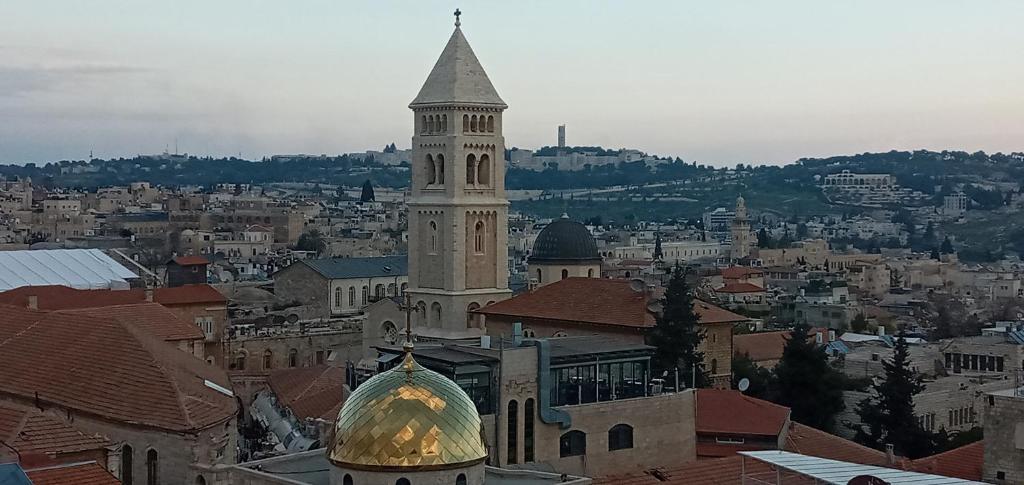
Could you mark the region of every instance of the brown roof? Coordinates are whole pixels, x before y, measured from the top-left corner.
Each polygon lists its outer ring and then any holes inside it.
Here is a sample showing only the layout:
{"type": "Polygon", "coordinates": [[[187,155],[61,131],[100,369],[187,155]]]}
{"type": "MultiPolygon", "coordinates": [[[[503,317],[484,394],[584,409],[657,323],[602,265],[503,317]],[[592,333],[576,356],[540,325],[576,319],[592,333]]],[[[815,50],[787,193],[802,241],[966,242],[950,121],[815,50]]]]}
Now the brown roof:
{"type": "MultiPolygon", "coordinates": [[[[89,308],[147,302],[146,289],[122,290],[83,290],[57,285],[46,286],[26,286],[6,291],[0,293],[0,304],[23,307],[28,307],[29,296],[37,296],[37,308],[45,310],[60,310],[82,308],[89,308]]],[[[198,284],[169,288],[158,288],[153,291],[153,301],[165,305],[227,302],[226,298],[209,284],[198,284]]]]}
{"type": "Polygon", "coordinates": [[[715,389],[698,389],[696,395],[696,433],[701,434],[730,435],[737,436],[779,436],[789,419],[790,409],[767,401],[747,396],[738,391],[715,389]]]}
{"type": "Polygon", "coordinates": [[[41,412],[35,408],[19,407],[9,403],[0,404],[0,439],[22,453],[32,452],[52,455],[90,450],[102,449],[111,444],[109,440],[100,436],[88,436],[61,419],[41,412]]]}
{"type": "MultiPolygon", "coordinates": [[[[564,321],[643,328],[653,327],[656,319],[647,309],[649,297],[642,292],[633,291],[629,280],[570,277],[477,310],[481,314],[564,321]]],[[[703,324],[709,324],[746,321],[747,318],[702,301],[695,300],[694,309],[703,324]]]]}
{"type": "Polygon", "coordinates": [[[27,470],[25,472],[34,485],[121,485],[120,481],[94,461],[79,463],[58,465],[27,470]]]}
{"type": "Polygon", "coordinates": [[[205,334],[197,325],[185,321],[159,303],[140,303],[136,304],[109,306],[97,308],[89,308],[64,311],[94,316],[103,319],[116,319],[127,325],[136,325],[146,331],[166,341],[196,340],[205,338],[205,334]]]}
{"type": "Polygon", "coordinates": [[[747,355],[755,362],[771,361],[781,359],[786,340],[791,332],[789,331],[774,331],[772,332],[762,332],[746,334],[738,334],[733,336],[733,343],[734,353],[738,355],[747,355]]]}
{"type": "Polygon", "coordinates": [[[713,291],[720,293],[752,293],[763,292],[766,290],[759,286],[749,283],[730,283],[713,291]]]}
{"type": "Polygon", "coordinates": [[[338,367],[322,365],[313,367],[276,370],[268,376],[268,385],[282,404],[290,409],[298,419],[319,418],[334,422],[347,394],[345,386],[345,370],[338,367]]]}
{"type": "Polygon", "coordinates": [[[721,276],[726,279],[738,279],[746,276],[759,275],[763,275],[763,271],[759,269],[740,266],[733,266],[721,270],[721,276]]]}
{"type": "Polygon", "coordinates": [[[237,409],[235,399],[214,389],[206,381],[230,389],[230,383],[225,372],[175,348],[134,325],[129,325],[116,318],[101,318],[73,312],[48,312],[9,307],[1,309],[4,316],[0,321],[0,367],[6,371],[0,374],[0,393],[17,396],[25,400],[38,399],[44,403],[51,403],[121,422],[132,423],[180,432],[192,432],[225,422],[233,416],[237,409]]]}
{"type": "Polygon", "coordinates": [[[959,447],[942,453],[912,461],[909,468],[914,471],[981,482],[983,478],[984,450],[984,441],[982,440],[959,447]]]}
{"type": "Polygon", "coordinates": [[[889,463],[887,456],[884,452],[867,447],[854,442],[796,422],[791,422],[784,449],[786,451],[822,458],[861,464],[888,467],[899,467],[899,462],[895,465],[889,463]]]}
{"type": "Polygon", "coordinates": [[[205,265],[209,264],[209,260],[203,257],[199,256],[184,256],[175,258],[171,261],[181,266],[205,265]]]}

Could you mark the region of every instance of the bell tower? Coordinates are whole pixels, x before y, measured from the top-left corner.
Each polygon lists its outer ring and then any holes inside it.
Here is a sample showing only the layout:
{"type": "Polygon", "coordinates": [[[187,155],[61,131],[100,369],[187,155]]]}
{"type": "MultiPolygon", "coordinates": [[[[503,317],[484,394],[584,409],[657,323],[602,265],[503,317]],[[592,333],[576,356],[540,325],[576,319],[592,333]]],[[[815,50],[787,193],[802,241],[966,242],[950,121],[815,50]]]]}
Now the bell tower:
{"type": "Polygon", "coordinates": [[[455,29],[417,96],[409,106],[414,116],[414,133],[412,139],[412,182],[409,203],[409,290],[411,301],[417,308],[417,332],[423,335],[459,336],[482,334],[483,330],[471,310],[508,298],[507,221],[508,204],[504,186],[504,140],[502,134],[502,113],[508,107],[497,93],[461,31],[460,12],[456,11],[455,29]]]}

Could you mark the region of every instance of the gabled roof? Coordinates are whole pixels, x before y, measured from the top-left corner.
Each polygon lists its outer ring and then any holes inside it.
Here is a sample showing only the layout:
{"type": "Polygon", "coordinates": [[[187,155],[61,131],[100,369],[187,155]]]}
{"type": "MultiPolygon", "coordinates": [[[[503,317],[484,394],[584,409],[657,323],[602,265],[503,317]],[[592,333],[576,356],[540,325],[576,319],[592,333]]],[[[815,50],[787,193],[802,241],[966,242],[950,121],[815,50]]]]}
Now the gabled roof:
{"type": "Polygon", "coordinates": [[[234,397],[221,392],[216,388],[231,389],[231,384],[225,372],[170,345],[135,325],[129,325],[115,318],[101,318],[73,312],[46,312],[6,306],[0,310],[4,316],[0,321],[0,386],[0,393],[24,399],[51,403],[118,422],[152,427],[177,432],[195,432],[227,421],[235,414],[237,407],[234,397]]]}
{"type": "Polygon", "coordinates": [[[456,28],[416,97],[408,107],[412,108],[423,106],[456,104],[499,108],[503,109],[508,107],[499,96],[463,34],[460,28],[456,28]]]}
{"type": "Polygon", "coordinates": [[[304,264],[328,279],[341,279],[404,276],[408,276],[408,260],[407,255],[357,258],[331,258],[300,261],[296,264],[304,264]]]}
{"type": "MultiPolygon", "coordinates": [[[[658,291],[653,296],[633,290],[629,280],[570,277],[482,308],[475,312],[482,314],[564,321],[638,328],[654,327],[655,317],[647,310],[648,301],[657,297],[658,291]]],[[[702,324],[715,324],[745,321],[749,319],[700,300],[694,300],[694,309],[702,324]]]]}
{"type": "Polygon", "coordinates": [[[41,412],[35,408],[21,407],[8,403],[2,403],[0,407],[0,440],[17,449],[19,453],[35,452],[51,455],[103,449],[112,443],[102,436],[88,436],[63,420],[41,412]]]}
{"type": "Polygon", "coordinates": [[[784,330],[782,331],[762,332],[746,334],[738,334],[733,336],[733,346],[735,355],[748,355],[751,360],[755,362],[777,360],[781,359],[782,353],[787,339],[791,332],[784,330]]]}
{"type": "Polygon", "coordinates": [[[715,290],[716,293],[758,293],[763,292],[766,290],[759,286],[749,283],[730,283],[715,290]]]}
{"type": "Polygon", "coordinates": [[[779,436],[789,419],[790,409],[770,402],[744,395],[740,391],[715,389],[698,389],[696,396],[696,432],[700,434],[743,436],[779,436]]]}
{"type": "MultiPolygon", "coordinates": [[[[29,296],[36,296],[38,309],[45,310],[57,310],[111,306],[146,302],[146,289],[122,290],[99,289],[95,290],[82,290],[59,285],[22,287],[0,293],[0,304],[23,307],[28,307],[29,296]]],[[[153,290],[153,300],[163,305],[195,304],[202,303],[223,303],[228,300],[214,288],[206,283],[169,288],[158,288],[153,290]]]]}
{"type": "Polygon", "coordinates": [[[890,464],[887,456],[884,452],[867,447],[854,442],[811,427],[797,422],[791,422],[790,427],[784,447],[786,451],[823,458],[868,465],[881,466],[896,466],[896,464],[890,464]]]}
{"type": "Polygon", "coordinates": [[[721,276],[726,279],[738,279],[747,276],[762,275],[765,273],[760,269],[742,266],[733,266],[721,270],[721,276]]]}
{"type": "Polygon", "coordinates": [[[181,257],[172,258],[172,262],[180,266],[186,266],[207,265],[211,262],[204,257],[200,256],[181,256],[181,257]]]}
{"type": "Polygon", "coordinates": [[[914,471],[977,481],[983,481],[984,449],[984,441],[980,440],[942,453],[911,461],[910,468],[914,471]]]}
{"type": "Polygon", "coordinates": [[[25,471],[33,485],[121,485],[120,481],[94,461],[57,465],[27,470],[25,471]]]}
{"type": "Polygon", "coordinates": [[[76,309],[63,311],[93,316],[102,319],[116,319],[127,325],[135,325],[156,336],[166,341],[196,340],[205,338],[205,334],[197,325],[183,320],[159,303],[135,303],[137,304],[109,306],[94,308],[76,309]]]}
{"type": "Polygon", "coordinates": [[[321,418],[331,422],[335,420],[345,400],[346,394],[345,381],[345,369],[337,367],[322,365],[313,367],[276,370],[268,376],[268,384],[282,405],[289,408],[295,416],[301,420],[308,418],[321,418]]]}

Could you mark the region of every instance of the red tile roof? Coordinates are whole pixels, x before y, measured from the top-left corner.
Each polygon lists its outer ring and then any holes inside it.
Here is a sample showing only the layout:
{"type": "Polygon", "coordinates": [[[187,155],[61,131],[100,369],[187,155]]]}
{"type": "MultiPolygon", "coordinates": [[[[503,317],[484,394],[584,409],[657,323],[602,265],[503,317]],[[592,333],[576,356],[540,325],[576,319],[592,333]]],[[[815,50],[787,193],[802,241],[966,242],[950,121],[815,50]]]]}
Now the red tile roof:
{"type": "Polygon", "coordinates": [[[121,485],[120,481],[94,461],[81,463],[66,464],[27,470],[25,472],[34,485],[121,485]]]}
{"type": "Polygon", "coordinates": [[[201,256],[183,256],[172,259],[172,261],[180,266],[209,265],[209,260],[201,256]]]}
{"type": "Polygon", "coordinates": [[[134,325],[128,325],[115,318],[101,318],[73,312],[45,312],[13,307],[0,309],[5,317],[0,320],[0,388],[0,394],[13,395],[25,400],[38,399],[44,403],[52,403],[117,421],[140,424],[178,432],[194,432],[229,420],[236,411],[235,399],[212,388],[206,380],[230,390],[230,382],[225,372],[181,351],[134,325]]]}
{"type": "Polygon", "coordinates": [[[290,409],[298,419],[320,418],[333,422],[341,408],[347,394],[345,386],[345,369],[337,367],[322,365],[313,367],[278,370],[271,373],[268,378],[268,385],[282,404],[290,409]]]}
{"type": "Polygon", "coordinates": [[[762,275],[764,274],[762,270],[754,268],[739,266],[733,266],[721,270],[721,276],[725,279],[737,279],[757,275],[762,275]]]}
{"type": "Polygon", "coordinates": [[[166,341],[174,342],[184,340],[195,340],[204,339],[205,335],[197,325],[185,321],[159,303],[137,303],[139,304],[108,306],[104,307],[69,310],[63,311],[89,315],[104,319],[116,319],[127,325],[134,325],[166,341]]]}
{"type": "Polygon", "coordinates": [[[746,334],[738,334],[733,336],[733,346],[735,355],[748,355],[753,362],[774,361],[781,359],[782,353],[787,339],[790,333],[789,331],[774,331],[772,332],[762,332],[746,334]]]}
{"type": "Polygon", "coordinates": [[[36,452],[51,455],[101,449],[111,445],[110,441],[100,436],[88,436],[61,419],[41,412],[35,408],[19,407],[9,403],[0,404],[0,439],[22,453],[36,452]]]}
{"type": "MultiPolygon", "coordinates": [[[[481,314],[565,321],[642,328],[654,327],[655,317],[646,309],[650,297],[632,289],[629,280],[570,277],[477,310],[481,314]]],[[[704,324],[747,321],[747,318],[698,300],[693,308],[704,324]]]]}
{"type": "Polygon", "coordinates": [[[894,464],[889,464],[889,460],[884,452],[867,447],[854,442],[796,422],[791,422],[784,449],[785,451],[823,458],[861,464],[889,467],[900,467],[900,463],[894,464]]]}
{"type": "Polygon", "coordinates": [[[703,434],[742,436],[779,436],[789,419],[790,409],[770,402],[744,395],[740,391],[713,389],[698,389],[696,395],[696,433],[703,434]]]}
{"type": "Polygon", "coordinates": [[[959,447],[942,453],[912,461],[909,468],[914,471],[981,482],[983,478],[984,452],[984,441],[982,440],[959,447]]]}
{"type": "MultiPolygon", "coordinates": [[[[25,286],[0,293],[0,304],[23,307],[28,307],[29,296],[36,296],[38,308],[44,310],[57,310],[99,307],[147,302],[146,289],[122,290],[81,290],[59,285],[49,286],[25,286]]],[[[153,290],[153,301],[165,305],[208,303],[222,303],[227,301],[225,297],[209,284],[198,284],[171,288],[158,288],[153,290]]]]}
{"type": "Polygon", "coordinates": [[[714,291],[718,293],[752,293],[763,292],[766,290],[759,286],[749,283],[729,283],[722,287],[715,290],[714,291]]]}

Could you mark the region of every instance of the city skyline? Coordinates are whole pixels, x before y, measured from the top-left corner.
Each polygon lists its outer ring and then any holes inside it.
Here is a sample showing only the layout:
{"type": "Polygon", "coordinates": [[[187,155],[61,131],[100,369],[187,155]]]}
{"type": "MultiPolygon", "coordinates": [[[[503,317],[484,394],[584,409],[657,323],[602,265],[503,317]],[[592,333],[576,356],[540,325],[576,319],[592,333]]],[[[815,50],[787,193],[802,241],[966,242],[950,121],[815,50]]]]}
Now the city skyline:
{"type": "Polygon", "coordinates": [[[390,142],[407,148],[409,115],[405,108],[418,89],[418,73],[429,70],[434,48],[451,34],[454,7],[463,9],[463,29],[509,107],[506,120],[507,147],[535,148],[556,143],[556,126],[567,124],[567,144],[638,148],[649,152],[719,166],[738,163],[781,164],[800,158],[897,149],[1021,151],[1024,99],[1019,93],[1024,67],[1014,62],[1024,51],[1024,34],[1013,27],[1024,6],[1012,3],[905,2],[823,6],[808,2],[741,6],[661,2],[643,5],[570,3],[509,6],[423,2],[393,5],[306,3],[302,7],[239,3],[154,5],[108,2],[97,5],[52,2],[0,6],[11,27],[0,33],[0,163],[16,163],[121,156],[160,152],[166,147],[200,155],[258,157],[279,153],[333,154],[379,148],[390,142]],[[51,16],[52,9],[62,9],[67,15],[51,16]]]}

